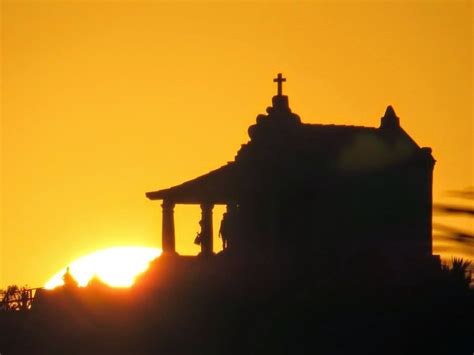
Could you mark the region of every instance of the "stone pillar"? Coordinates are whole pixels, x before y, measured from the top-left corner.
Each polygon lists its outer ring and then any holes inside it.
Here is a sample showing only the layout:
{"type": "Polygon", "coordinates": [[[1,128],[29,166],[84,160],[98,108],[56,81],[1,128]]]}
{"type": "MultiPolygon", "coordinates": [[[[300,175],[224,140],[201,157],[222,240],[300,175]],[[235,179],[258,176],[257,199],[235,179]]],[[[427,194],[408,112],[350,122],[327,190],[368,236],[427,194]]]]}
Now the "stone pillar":
{"type": "Polygon", "coordinates": [[[209,203],[201,204],[201,251],[200,255],[208,256],[213,254],[213,209],[214,205],[209,203]]]}
{"type": "Polygon", "coordinates": [[[174,215],[174,208],[175,204],[172,202],[164,199],[162,206],[162,246],[163,254],[176,254],[175,247],[175,238],[174,215]]]}

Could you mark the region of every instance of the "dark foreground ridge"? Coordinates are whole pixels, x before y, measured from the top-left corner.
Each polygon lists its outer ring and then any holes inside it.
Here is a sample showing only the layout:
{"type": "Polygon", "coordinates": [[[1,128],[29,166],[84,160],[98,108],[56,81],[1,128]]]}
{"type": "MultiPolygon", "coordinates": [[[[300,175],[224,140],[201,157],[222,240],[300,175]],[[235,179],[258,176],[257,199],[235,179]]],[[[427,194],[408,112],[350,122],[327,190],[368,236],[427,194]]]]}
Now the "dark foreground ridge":
{"type": "Polygon", "coordinates": [[[284,257],[249,259],[244,263],[237,257],[218,255],[212,258],[165,256],[158,258],[132,289],[113,289],[99,283],[84,288],[64,287],[38,293],[31,311],[0,314],[2,337],[0,343],[2,353],[11,354],[348,354],[469,354],[472,348],[473,293],[446,272],[433,272],[420,279],[394,284],[383,267],[377,260],[353,260],[347,269],[337,269],[337,260],[320,262],[303,258],[296,262],[284,257]]]}
{"type": "Polygon", "coordinates": [[[302,123],[300,117],[292,112],[281,87],[285,80],[280,73],[276,79],[278,91],[265,115],[259,115],[249,130],[250,141],[242,146],[234,160],[218,169],[176,186],[147,193],[149,200],[163,200],[162,254],[130,289],[112,289],[97,281],[82,289],[68,276],[66,286],[50,291],[38,290],[30,310],[0,313],[0,353],[10,354],[395,354],[472,354],[473,293],[462,267],[444,268],[432,250],[432,175],[435,162],[429,148],[421,148],[402,128],[393,108],[388,106],[378,128],[311,124],[302,123]],[[197,257],[179,256],[175,249],[174,209],[177,204],[199,204],[203,213],[195,242],[202,247],[197,257]],[[227,205],[219,232],[225,249],[217,255],[213,252],[214,234],[212,211],[215,204],[227,205]]]}

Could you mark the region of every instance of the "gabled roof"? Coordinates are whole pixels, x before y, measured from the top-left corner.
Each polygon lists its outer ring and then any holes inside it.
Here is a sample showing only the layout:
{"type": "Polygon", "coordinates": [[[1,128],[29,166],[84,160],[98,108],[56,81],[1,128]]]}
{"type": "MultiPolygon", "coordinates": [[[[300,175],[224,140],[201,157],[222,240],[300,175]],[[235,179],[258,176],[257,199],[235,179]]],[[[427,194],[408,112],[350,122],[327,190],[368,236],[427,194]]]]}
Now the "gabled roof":
{"type": "Polygon", "coordinates": [[[224,204],[234,197],[229,192],[235,191],[236,164],[233,162],[228,164],[210,172],[176,186],[170,188],[152,192],[147,192],[146,195],[150,200],[162,200],[169,199],[177,203],[190,204],[198,204],[206,202],[212,202],[216,204],[224,204]]]}
{"type": "MultiPolygon", "coordinates": [[[[235,157],[235,161],[194,179],[170,188],[146,193],[147,198],[154,200],[168,199],[177,203],[225,203],[236,199],[242,191],[250,192],[254,189],[263,188],[267,179],[280,180],[284,183],[299,184],[313,184],[320,178],[331,179],[335,176],[368,173],[393,167],[419,157],[420,148],[399,125],[399,120],[391,106],[387,108],[379,128],[355,126],[308,124],[302,124],[299,116],[291,112],[286,95],[273,96],[273,106],[267,109],[267,115],[258,115],[256,124],[249,127],[250,141],[243,145],[235,157]]],[[[426,151],[421,155],[426,156],[426,151]]]]}

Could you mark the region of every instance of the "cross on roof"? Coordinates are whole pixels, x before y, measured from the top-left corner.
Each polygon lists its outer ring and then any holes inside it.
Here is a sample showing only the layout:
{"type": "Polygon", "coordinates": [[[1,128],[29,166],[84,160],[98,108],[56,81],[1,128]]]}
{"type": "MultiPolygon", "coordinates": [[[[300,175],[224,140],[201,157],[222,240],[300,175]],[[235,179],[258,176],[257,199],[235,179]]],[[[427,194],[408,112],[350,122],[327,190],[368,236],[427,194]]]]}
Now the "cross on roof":
{"type": "Polygon", "coordinates": [[[283,78],[281,73],[278,73],[277,78],[274,78],[273,81],[278,83],[278,96],[282,96],[282,83],[285,82],[286,82],[286,78],[283,78]]]}

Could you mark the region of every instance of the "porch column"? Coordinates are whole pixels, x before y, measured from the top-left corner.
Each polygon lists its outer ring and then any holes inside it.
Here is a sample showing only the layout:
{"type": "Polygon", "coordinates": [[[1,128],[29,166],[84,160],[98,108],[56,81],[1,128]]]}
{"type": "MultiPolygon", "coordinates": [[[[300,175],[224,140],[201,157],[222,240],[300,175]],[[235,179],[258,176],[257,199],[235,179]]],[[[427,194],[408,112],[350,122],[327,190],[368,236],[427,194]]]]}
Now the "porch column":
{"type": "Polygon", "coordinates": [[[175,204],[171,201],[163,200],[162,209],[162,248],[163,254],[176,254],[175,247],[175,239],[174,216],[174,208],[175,204]]]}
{"type": "Polygon", "coordinates": [[[213,254],[213,223],[212,219],[213,215],[213,209],[214,205],[209,203],[204,203],[206,204],[201,204],[201,211],[202,215],[201,220],[201,251],[200,255],[208,256],[213,254]]]}

